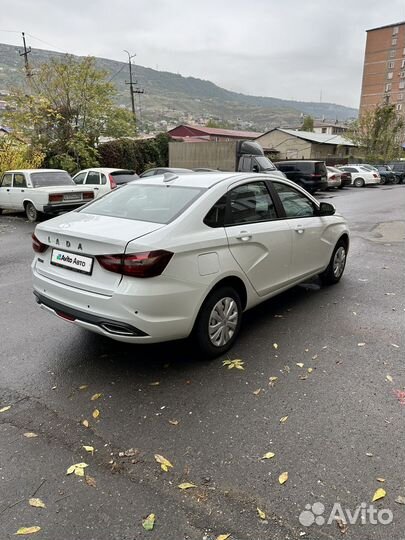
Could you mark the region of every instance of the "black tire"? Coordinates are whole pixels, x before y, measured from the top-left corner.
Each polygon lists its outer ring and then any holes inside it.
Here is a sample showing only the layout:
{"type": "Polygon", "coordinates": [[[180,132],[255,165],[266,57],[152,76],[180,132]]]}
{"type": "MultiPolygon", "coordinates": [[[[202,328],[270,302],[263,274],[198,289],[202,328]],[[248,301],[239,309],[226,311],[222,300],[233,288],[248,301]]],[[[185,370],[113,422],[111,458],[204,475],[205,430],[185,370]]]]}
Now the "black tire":
{"type": "Polygon", "coordinates": [[[3,210],[4,209],[0,208],[0,216],[2,214],[3,210]]]}
{"type": "Polygon", "coordinates": [[[386,178],[382,176],[380,178],[380,185],[385,185],[386,183],[386,178]]]}
{"type": "Polygon", "coordinates": [[[353,180],[353,185],[356,187],[364,187],[365,183],[364,179],[362,178],[357,178],[353,180]]]}
{"type": "Polygon", "coordinates": [[[323,285],[330,285],[335,284],[339,282],[343,274],[346,265],[347,253],[347,244],[344,239],[339,240],[334,249],[328,266],[325,271],[320,274],[319,277],[323,285]],[[344,253],[343,263],[339,268],[337,272],[334,264],[338,262],[334,260],[338,253],[344,253]]]}
{"type": "Polygon", "coordinates": [[[396,175],[395,175],[393,180],[393,184],[396,185],[400,183],[400,178],[396,175]]]}
{"type": "Polygon", "coordinates": [[[204,302],[201,308],[195,324],[192,336],[193,340],[197,343],[200,352],[203,358],[214,358],[223,354],[231,348],[235,341],[239,333],[240,329],[243,309],[239,295],[231,286],[223,286],[211,292],[204,302]],[[232,331],[232,335],[224,345],[215,345],[210,337],[209,330],[210,321],[216,320],[212,314],[216,305],[226,299],[230,299],[234,302],[233,306],[237,312],[236,326],[232,331]]]}
{"type": "Polygon", "coordinates": [[[39,217],[39,213],[35,207],[32,202],[27,202],[25,206],[25,211],[28,221],[32,222],[33,223],[37,221],[39,217]]]}

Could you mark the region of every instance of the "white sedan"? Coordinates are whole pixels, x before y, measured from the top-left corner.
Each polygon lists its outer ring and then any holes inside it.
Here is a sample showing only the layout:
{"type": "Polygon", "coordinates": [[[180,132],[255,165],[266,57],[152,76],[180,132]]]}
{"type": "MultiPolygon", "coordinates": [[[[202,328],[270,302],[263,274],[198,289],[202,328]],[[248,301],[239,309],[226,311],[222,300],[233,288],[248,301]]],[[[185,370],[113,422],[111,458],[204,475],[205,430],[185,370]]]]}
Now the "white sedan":
{"type": "Polygon", "coordinates": [[[336,213],[332,204],[318,201],[291,181],[270,174],[206,173],[169,174],[137,180],[74,212],[38,225],[33,236],[34,259],[32,265],[34,292],[41,307],[65,320],[92,331],[123,342],[148,343],[178,339],[193,335],[205,356],[217,356],[229,349],[238,335],[244,311],[317,274],[326,284],[338,283],[344,271],[349,244],[349,234],[345,219],[336,213]]]}
{"type": "Polygon", "coordinates": [[[356,187],[363,187],[366,185],[373,185],[380,184],[381,179],[379,174],[377,170],[373,170],[368,166],[366,167],[359,165],[356,166],[352,165],[338,167],[343,171],[351,173],[352,179],[352,184],[356,187]]]}
{"type": "Polygon", "coordinates": [[[109,168],[91,168],[87,169],[84,169],[73,176],[74,184],[87,186],[94,190],[95,197],[101,196],[124,184],[139,178],[137,174],[132,170],[109,168]]]}

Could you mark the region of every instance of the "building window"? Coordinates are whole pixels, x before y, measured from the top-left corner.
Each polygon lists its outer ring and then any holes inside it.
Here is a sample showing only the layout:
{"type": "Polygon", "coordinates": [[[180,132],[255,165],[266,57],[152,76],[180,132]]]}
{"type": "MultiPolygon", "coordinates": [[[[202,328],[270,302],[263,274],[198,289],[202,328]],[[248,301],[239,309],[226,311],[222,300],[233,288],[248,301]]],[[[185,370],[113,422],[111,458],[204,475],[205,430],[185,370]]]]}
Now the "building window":
{"type": "MultiPolygon", "coordinates": [[[[396,51],[394,50],[390,50],[389,56],[391,57],[389,58],[393,58],[395,57],[396,51]]],[[[405,51],[405,49],[403,50],[405,51]]],[[[405,56],[405,52],[404,53],[405,56]]]]}
{"type": "Polygon", "coordinates": [[[393,78],[393,72],[388,72],[387,75],[387,79],[389,79],[389,80],[393,78]]]}
{"type": "Polygon", "coordinates": [[[327,128],[323,127],[322,128],[322,133],[327,133],[327,128]]]}
{"type": "Polygon", "coordinates": [[[402,101],[403,99],[403,93],[399,93],[397,99],[399,100],[397,101],[402,101]]]}
{"type": "Polygon", "coordinates": [[[388,61],[388,69],[394,69],[395,64],[394,61],[390,61],[389,63],[388,61]]]}
{"type": "Polygon", "coordinates": [[[392,88],[392,84],[390,83],[386,83],[385,86],[385,92],[390,92],[392,88]]]}
{"type": "Polygon", "coordinates": [[[397,33],[398,35],[399,29],[399,27],[397,26],[396,25],[393,29],[393,35],[394,37],[397,33]]]}
{"type": "Polygon", "coordinates": [[[400,78],[402,78],[400,79],[405,78],[405,71],[401,71],[400,74],[400,78]]]}
{"type": "Polygon", "coordinates": [[[392,38],[392,46],[396,46],[397,44],[397,38],[395,37],[396,38],[392,38]]]}
{"type": "Polygon", "coordinates": [[[404,68],[405,66],[405,59],[403,59],[401,64],[401,68],[404,68]]]}
{"type": "Polygon", "coordinates": [[[402,104],[397,104],[396,106],[396,110],[399,111],[403,110],[402,109],[402,104]]]}
{"type": "Polygon", "coordinates": [[[405,56],[405,47],[403,50],[403,54],[402,52],[403,56],[405,56]]]}
{"type": "Polygon", "coordinates": [[[401,90],[405,88],[405,81],[400,81],[399,84],[399,89],[401,90]]]}

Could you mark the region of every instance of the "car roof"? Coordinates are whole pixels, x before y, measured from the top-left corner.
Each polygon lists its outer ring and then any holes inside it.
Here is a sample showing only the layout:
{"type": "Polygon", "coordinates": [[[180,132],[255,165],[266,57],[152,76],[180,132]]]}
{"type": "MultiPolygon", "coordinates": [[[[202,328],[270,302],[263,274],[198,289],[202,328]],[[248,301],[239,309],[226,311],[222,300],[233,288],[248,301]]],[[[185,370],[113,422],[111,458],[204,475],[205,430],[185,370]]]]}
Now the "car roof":
{"type": "Polygon", "coordinates": [[[117,171],[124,171],[133,172],[133,169],[112,168],[103,167],[95,167],[91,168],[83,169],[79,171],[74,175],[78,174],[91,171],[100,172],[111,173],[117,171]]]}
{"type": "Polygon", "coordinates": [[[31,174],[29,173],[46,172],[64,172],[68,174],[67,171],[60,169],[17,169],[13,170],[3,171],[6,173],[26,173],[31,174]]]}
{"type": "Polygon", "coordinates": [[[173,180],[164,181],[165,175],[158,175],[147,177],[143,177],[133,182],[137,184],[158,185],[171,185],[189,187],[197,187],[203,189],[208,189],[223,182],[230,184],[242,180],[261,180],[270,179],[285,182],[285,183],[296,187],[296,184],[288,180],[270,172],[265,174],[256,173],[230,172],[198,172],[186,173],[179,175],[171,174],[173,180]]]}

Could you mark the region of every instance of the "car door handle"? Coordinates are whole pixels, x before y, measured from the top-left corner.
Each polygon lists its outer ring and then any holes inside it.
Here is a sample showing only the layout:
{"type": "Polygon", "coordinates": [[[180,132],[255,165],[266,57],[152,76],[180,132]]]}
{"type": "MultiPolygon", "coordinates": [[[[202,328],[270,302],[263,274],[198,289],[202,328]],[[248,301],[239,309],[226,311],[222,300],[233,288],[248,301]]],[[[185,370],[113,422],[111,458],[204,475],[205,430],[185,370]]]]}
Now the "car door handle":
{"type": "Polygon", "coordinates": [[[25,190],[23,189],[21,189],[21,192],[25,192],[25,190]]]}
{"type": "Polygon", "coordinates": [[[9,192],[11,190],[7,188],[6,191],[9,192]]]}
{"type": "Polygon", "coordinates": [[[252,235],[246,231],[240,231],[239,235],[236,236],[237,239],[245,242],[250,240],[252,237],[252,235]]]}
{"type": "Polygon", "coordinates": [[[295,231],[299,234],[303,234],[305,230],[303,226],[301,225],[297,225],[295,229],[295,231]]]}

